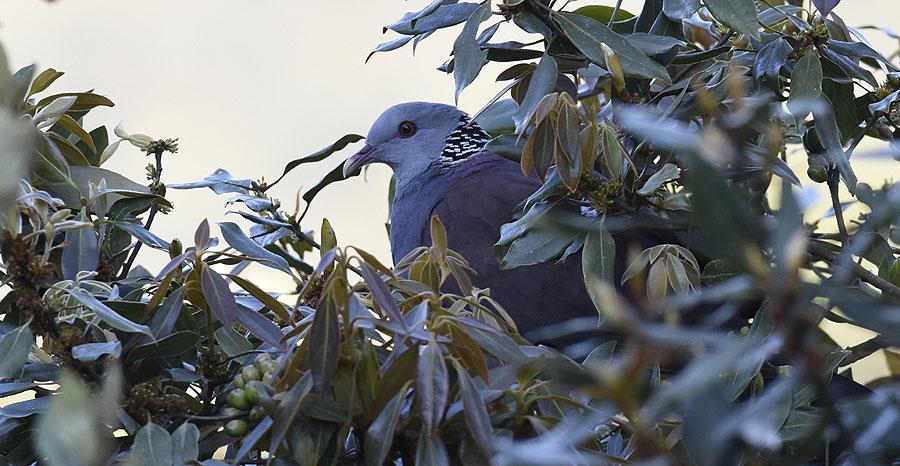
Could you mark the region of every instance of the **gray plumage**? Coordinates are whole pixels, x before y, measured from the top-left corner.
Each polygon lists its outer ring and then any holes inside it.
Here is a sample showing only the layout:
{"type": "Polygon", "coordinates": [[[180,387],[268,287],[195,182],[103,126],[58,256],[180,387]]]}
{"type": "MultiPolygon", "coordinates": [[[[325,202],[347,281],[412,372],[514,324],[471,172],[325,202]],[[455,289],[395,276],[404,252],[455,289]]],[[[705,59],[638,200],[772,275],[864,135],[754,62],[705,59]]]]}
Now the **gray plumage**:
{"type": "MultiPolygon", "coordinates": [[[[415,102],[390,107],[376,120],[368,134],[365,147],[344,164],[345,174],[349,174],[370,163],[384,163],[391,167],[396,178],[396,192],[391,211],[391,249],[395,263],[417,247],[431,244],[429,222],[432,214],[437,215],[447,230],[449,247],[464,256],[476,272],[472,282],[480,288],[490,288],[492,296],[510,313],[522,334],[576,317],[598,316],[584,288],[579,254],[572,255],[564,261],[502,270],[494,254],[494,245],[499,238],[501,225],[511,222],[515,206],[542,186],[537,178],[523,175],[518,164],[482,149],[491,138],[457,108],[442,104],[415,102]],[[413,135],[408,135],[410,127],[416,127],[413,135]]],[[[629,244],[617,235],[616,277],[621,276],[629,244]]]]}

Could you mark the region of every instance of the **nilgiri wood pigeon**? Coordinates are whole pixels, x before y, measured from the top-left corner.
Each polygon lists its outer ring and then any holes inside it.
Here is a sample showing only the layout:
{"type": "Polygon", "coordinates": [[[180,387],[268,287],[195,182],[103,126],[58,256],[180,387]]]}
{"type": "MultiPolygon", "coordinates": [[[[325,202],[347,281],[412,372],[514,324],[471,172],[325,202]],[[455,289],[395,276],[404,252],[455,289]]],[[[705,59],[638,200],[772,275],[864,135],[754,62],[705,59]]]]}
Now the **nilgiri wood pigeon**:
{"type": "MultiPolygon", "coordinates": [[[[479,288],[489,288],[491,296],[499,302],[515,321],[521,334],[578,317],[597,316],[597,312],[586,292],[582,277],[580,254],[574,254],[562,261],[502,270],[494,252],[502,225],[511,221],[516,206],[540,187],[541,183],[535,176],[524,176],[518,164],[484,149],[490,137],[462,111],[452,106],[434,103],[414,102],[394,106],[385,111],[374,123],[361,150],[346,161],[343,168],[345,176],[355,173],[363,166],[372,163],[385,163],[393,170],[396,181],[396,194],[392,204],[390,239],[393,259],[396,263],[416,247],[430,245],[430,216],[437,215],[446,228],[449,247],[462,255],[476,272],[472,282],[479,288]]],[[[615,235],[617,245],[615,277],[619,278],[626,268],[627,252],[634,242],[627,232],[615,235]]],[[[653,244],[637,244],[643,248],[653,244]]]]}

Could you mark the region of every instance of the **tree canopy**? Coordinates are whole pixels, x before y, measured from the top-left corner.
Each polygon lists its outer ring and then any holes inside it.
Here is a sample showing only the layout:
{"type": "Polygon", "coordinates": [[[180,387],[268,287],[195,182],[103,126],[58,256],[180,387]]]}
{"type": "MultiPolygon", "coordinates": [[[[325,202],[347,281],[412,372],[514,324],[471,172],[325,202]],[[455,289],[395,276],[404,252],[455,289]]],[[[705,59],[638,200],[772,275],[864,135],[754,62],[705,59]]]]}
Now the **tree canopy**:
{"type": "Polygon", "coordinates": [[[900,157],[900,72],[895,53],[887,58],[833,10],[840,0],[646,0],[638,12],[620,6],[555,0],[435,1],[385,27],[395,37],[375,47],[373,54],[414,46],[441,28],[459,31],[441,71],[453,75],[456,97],[474,82],[496,78],[497,93],[475,117],[494,139],[486,146],[544,181],[501,234],[496,257],[506,268],[553,261],[581,250],[584,282],[599,316],[541,330],[556,337],[596,329],[596,338],[558,349],[530,344],[489,291],[470,287],[466,259],[448,248],[440,218],[431,222],[432,245],[420,247],[391,268],[365,251],[342,243],[330,224],[309,225],[304,208],[288,213],[268,190],[310,163],[337,166],[301,196],[307,208],[328,185],[344,181],[338,154],[364,137],[350,133],[320,151],[289,162],[274,183],[219,169],[195,183],[166,184],[166,174],[178,171],[178,139],[84,126],[87,114],[114,101],[95,92],[62,92],[53,86],[63,72],[30,66],[11,73],[0,53],[0,285],[0,463],[65,465],[128,464],[422,465],[633,464],[889,464],[900,458],[900,391],[893,375],[869,385],[873,391],[846,398],[838,389],[854,376],[847,366],[883,349],[900,346],[900,187],[890,178],[900,157]],[[152,231],[155,218],[172,210],[166,190],[206,188],[221,196],[242,221],[212,224],[200,218],[193,238],[162,238],[152,231]],[[621,283],[612,283],[614,232],[646,228],[668,231],[672,242],[634,253],[621,283]],[[148,155],[146,184],[102,168],[107,159],[126,149],[148,155]],[[282,296],[241,275],[250,263],[266,266],[294,281],[297,290],[282,296]],[[842,348],[822,329],[825,321],[863,328],[873,336],[855,347],[842,348]],[[833,209],[819,219],[808,214],[810,186],[825,186],[833,209]],[[883,159],[888,179],[866,179],[854,169],[858,159],[883,159]],[[159,271],[141,267],[141,250],[166,250],[171,261],[159,271]],[[499,76],[481,76],[487,63],[506,64],[499,76]],[[524,42],[493,40],[499,30],[519,34],[524,42]],[[877,140],[878,151],[856,150],[866,139],[877,140]],[[459,283],[460,295],[446,292],[446,282],[459,283]],[[608,330],[620,335],[614,342],[600,339],[608,330]]]}

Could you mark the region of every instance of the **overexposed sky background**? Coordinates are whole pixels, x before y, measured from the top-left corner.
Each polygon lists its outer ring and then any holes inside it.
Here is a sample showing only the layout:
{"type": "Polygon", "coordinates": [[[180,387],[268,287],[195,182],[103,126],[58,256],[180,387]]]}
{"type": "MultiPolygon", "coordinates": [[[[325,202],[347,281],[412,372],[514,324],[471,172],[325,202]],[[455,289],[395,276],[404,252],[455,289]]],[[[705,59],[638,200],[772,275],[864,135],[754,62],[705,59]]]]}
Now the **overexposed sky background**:
{"type": "MultiPolygon", "coordinates": [[[[228,0],[157,0],[152,2],[84,0],[0,0],[0,39],[14,68],[33,63],[67,72],[50,91],[94,90],[111,98],[118,105],[93,111],[87,120],[88,130],[105,123],[110,129],[123,119],[129,132],[145,133],[157,138],[180,137],[180,153],[165,158],[164,183],[197,181],[221,167],[240,177],[276,179],[287,161],[325,146],[349,131],[365,135],[371,122],[386,107],[403,101],[424,100],[453,103],[453,78],[434,69],[447,58],[457,30],[439,32],[421,43],[414,58],[410,47],[374,56],[367,65],[364,58],[378,43],[395,36],[382,34],[382,26],[393,22],[406,11],[419,8],[429,1],[365,0],[324,1],[228,0]]],[[[317,229],[323,215],[328,215],[344,245],[351,243],[390,260],[385,228],[388,170],[380,165],[368,171],[367,182],[360,178],[327,188],[314,203],[306,227],[317,229]]],[[[158,219],[155,231],[165,238],[189,239],[196,224],[205,216],[212,221],[224,220],[224,199],[208,191],[168,191],[177,210],[158,219]]],[[[879,22],[900,31],[900,3],[895,0],[845,0],[836,10],[851,26],[879,22]]],[[[291,210],[298,190],[312,185],[340,159],[297,168],[272,192],[291,210]]],[[[461,96],[460,107],[472,113],[501,87],[493,81],[500,67],[492,66],[461,96]]],[[[106,166],[143,183],[147,159],[136,148],[123,146],[106,166]]],[[[166,254],[150,251],[143,256],[151,270],[162,265],[166,254]]],[[[894,49],[896,44],[881,33],[871,32],[872,39],[884,49],[894,49]]],[[[624,6],[637,13],[641,1],[627,0],[624,6]]],[[[613,4],[612,0],[574,3],[613,4]]]]}
{"type": "MultiPolygon", "coordinates": [[[[424,100],[453,103],[453,78],[435,70],[449,55],[457,29],[437,32],[420,45],[414,58],[410,47],[374,56],[367,65],[363,60],[378,43],[396,36],[381,31],[406,11],[423,7],[429,0],[400,1],[396,0],[164,0],[146,1],[56,0],[0,0],[0,39],[14,68],[36,63],[41,70],[50,66],[67,73],[50,91],[94,90],[111,98],[118,105],[93,111],[85,125],[89,130],[104,123],[110,130],[123,119],[127,130],[159,138],[180,137],[180,153],[165,158],[164,183],[197,181],[221,167],[240,177],[276,179],[288,161],[326,146],[347,132],[366,133],[372,121],[388,106],[404,101],[424,100]]],[[[323,215],[328,215],[342,244],[354,244],[390,262],[386,230],[388,169],[379,165],[368,171],[367,181],[359,178],[331,187],[319,194],[305,227],[317,230],[323,215]]],[[[153,230],[166,240],[177,237],[190,244],[193,230],[201,219],[242,221],[235,215],[225,215],[225,199],[207,190],[169,191],[168,196],[177,207],[171,215],[158,217],[153,230]]],[[[900,32],[900,0],[844,0],[835,10],[851,27],[875,23],[900,32]]],[[[359,147],[360,143],[334,159],[296,169],[272,192],[291,211],[297,191],[308,187],[359,147]]],[[[472,113],[503,86],[492,80],[502,67],[492,64],[462,96],[459,106],[472,113]]],[[[144,184],[145,166],[150,160],[135,148],[123,145],[106,166],[144,184]]],[[[290,282],[259,267],[248,270],[251,277],[263,281],[266,289],[290,291],[290,282]]],[[[166,253],[145,249],[142,261],[155,274],[166,260],[166,253]]],[[[867,34],[881,51],[895,52],[898,42],[875,30],[867,34]]],[[[896,171],[895,164],[889,170],[868,169],[861,178],[876,185],[896,171]]],[[[626,0],[623,7],[637,13],[643,1],[626,0]]],[[[573,7],[589,4],[614,4],[614,0],[573,2],[573,7]]]]}

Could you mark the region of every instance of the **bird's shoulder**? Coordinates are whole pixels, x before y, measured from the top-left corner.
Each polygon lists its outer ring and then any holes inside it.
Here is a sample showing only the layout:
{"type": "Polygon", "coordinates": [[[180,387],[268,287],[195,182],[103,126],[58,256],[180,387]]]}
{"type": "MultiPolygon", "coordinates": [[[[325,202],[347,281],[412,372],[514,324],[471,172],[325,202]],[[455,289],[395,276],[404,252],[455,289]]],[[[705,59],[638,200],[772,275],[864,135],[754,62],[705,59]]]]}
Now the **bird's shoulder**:
{"type": "MultiPolygon", "coordinates": [[[[446,190],[434,206],[431,213],[439,217],[447,230],[452,247],[467,249],[474,247],[482,248],[488,244],[492,246],[499,236],[500,226],[510,221],[517,205],[539,188],[541,184],[536,178],[525,176],[521,171],[518,164],[489,152],[484,152],[457,168],[446,190]],[[477,244],[482,242],[486,245],[477,244]]],[[[425,230],[423,237],[423,244],[430,244],[430,231],[425,230]]]]}

